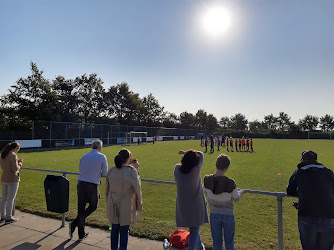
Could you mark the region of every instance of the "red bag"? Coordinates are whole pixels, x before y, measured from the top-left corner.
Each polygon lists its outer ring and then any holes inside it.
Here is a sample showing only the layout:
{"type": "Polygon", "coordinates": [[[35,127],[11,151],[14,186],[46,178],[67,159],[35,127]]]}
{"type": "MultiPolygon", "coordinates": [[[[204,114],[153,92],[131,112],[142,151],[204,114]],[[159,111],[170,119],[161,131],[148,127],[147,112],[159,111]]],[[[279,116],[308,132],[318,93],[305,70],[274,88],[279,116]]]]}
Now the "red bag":
{"type": "Polygon", "coordinates": [[[189,231],[181,230],[183,229],[178,229],[171,234],[169,239],[170,243],[171,246],[179,248],[185,248],[188,244],[190,232],[189,231]]]}

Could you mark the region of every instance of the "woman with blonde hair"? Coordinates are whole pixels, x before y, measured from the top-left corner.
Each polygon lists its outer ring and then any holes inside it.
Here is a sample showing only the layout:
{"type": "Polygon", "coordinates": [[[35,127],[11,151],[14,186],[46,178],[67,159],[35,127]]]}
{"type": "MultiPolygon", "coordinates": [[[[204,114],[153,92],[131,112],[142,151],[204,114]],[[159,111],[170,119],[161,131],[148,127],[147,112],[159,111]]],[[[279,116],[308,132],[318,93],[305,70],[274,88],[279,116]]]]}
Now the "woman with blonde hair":
{"type": "Polygon", "coordinates": [[[2,198],[0,208],[1,216],[0,220],[9,223],[14,222],[19,219],[12,217],[13,211],[13,206],[14,200],[16,196],[19,185],[20,178],[19,174],[19,170],[22,165],[23,159],[18,159],[16,155],[20,149],[20,144],[16,142],[11,142],[6,145],[1,152],[0,163],[3,172],[1,177],[2,191],[2,198]]]}
{"type": "Polygon", "coordinates": [[[138,169],[139,168],[139,164],[137,160],[132,160],[132,155],[130,151],[123,148],[115,158],[115,165],[109,169],[106,179],[106,191],[107,213],[107,217],[112,225],[111,236],[111,249],[120,249],[120,250],[127,249],[129,226],[137,221],[143,208],[142,201],[141,182],[138,169]],[[118,248],[118,243],[120,237],[120,247],[118,248]]]}

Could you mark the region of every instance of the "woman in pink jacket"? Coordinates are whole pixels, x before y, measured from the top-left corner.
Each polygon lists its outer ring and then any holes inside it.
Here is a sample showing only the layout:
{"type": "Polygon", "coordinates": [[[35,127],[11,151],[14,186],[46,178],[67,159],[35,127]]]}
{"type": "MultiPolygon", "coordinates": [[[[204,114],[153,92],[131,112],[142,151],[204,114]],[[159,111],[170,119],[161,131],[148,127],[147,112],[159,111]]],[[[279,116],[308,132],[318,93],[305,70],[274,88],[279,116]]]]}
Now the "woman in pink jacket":
{"type": "Polygon", "coordinates": [[[4,221],[7,223],[14,222],[19,219],[12,217],[14,200],[16,196],[19,185],[20,178],[19,175],[19,170],[22,165],[23,159],[18,159],[16,154],[20,149],[20,144],[16,142],[12,142],[7,144],[4,148],[1,153],[0,163],[2,170],[1,182],[2,186],[2,198],[0,207],[1,217],[0,221],[4,221]]]}
{"type": "Polygon", "coordinates": [[[138,161],[132,159],[132,155],[130,151],[123,148],[115,158],[115,165],[109,169],[106,179],[106,191],[107,215],[109,220],[112,225],[111,236],[111,249],[121,249],[119,250],[127,249],[129,226],[137,221],[142,210],[142,201],[141,182],[138,169],[139,165],[138,161]],[[119,237],[120,239],[120,247],[118,248],[119,237]]]}

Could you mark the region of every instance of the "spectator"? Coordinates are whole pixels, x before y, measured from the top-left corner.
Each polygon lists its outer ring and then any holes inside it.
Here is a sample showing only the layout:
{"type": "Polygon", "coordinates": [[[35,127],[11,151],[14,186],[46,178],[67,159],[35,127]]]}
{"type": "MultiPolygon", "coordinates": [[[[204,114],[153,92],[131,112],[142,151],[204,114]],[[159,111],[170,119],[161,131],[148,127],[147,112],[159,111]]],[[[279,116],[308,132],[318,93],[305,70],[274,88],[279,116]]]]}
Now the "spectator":
{"type": "Polygon", "coordinates": [[[109,220],[112,225],[111,236],[111,249],[121,249],[119,250],[127,249],[129,225],[135,223],[138,219],[143,207],[142,202],[141,183],[138,170],[139,164],[137,160],[132,160],[132,155],[130,151],[123,148],[115,158],[115,166],[109,169],[106,180],[106,191],[107,215],[109,220]],[[119,236],[120,238],[120,247],[118,248],[119,236]],[[133,163],[133,166],[129,165],[133,163]]]}
{"type": "Polygon", "coordinates": [[[205,223],[208,223],[208,217],[205,198],[204,196],[201,179],[201,170],[204,160],[204,156],[202,152],[193,150],[184,151],[182,150],[178,153],[183,155],[181,162],[176,165],[174,171],[174,175],[177,187],[176,208],[176,223],[177,227],[189,227],[190,231],[188,249],[192,250],[196,248],[200,250],[205,249],[203,244],[201,242],[199,231],[199,227],[205,223]]]}
{"type": "Polygon", "coordinates": [[[16,142],[11,142],[6,145],[3,149],[1,153],[0,164],[3,171],[1,176],[2,190],[2,196],[0,208],[1,216],[1,221],[5,221],[7,223],[15,222],[19,219],[12,217],[13,211],[13,205],[17,192],[19,185],[20,177],[19,170],[22,166],[23,159],[18,159],[16,155],[20,149],[20,144],[16,142]]]}
{"type": "Polygon", "coordinates": [[[297,196],[299,200],[295,206],[298,210],[298,227],[302,246],[304,250],[310,249],[333,249],[334,241],[334,175],[332,171],[317,161],[317,155],[314,151],[307,150],[302,153],[302,157],[300,162],[290,178],[287,188],[287,194],[293,196],[297,196]]]}
{"type": "Polygon", "coordinates": [[[217,157],[216,164],[216,170],[215,174],[206,175],[204,178],[204,185],[208,198],[210,210],[210,219],[211,231],[213,242],[213,250],[222,250],[223,242],[222,238],[224,233],[225,248],[228,250],[235,249],[234,244],[235,227],[234,208],[233,201],[239,201],[244,190],[238,190],[238,189],[234,180],[229,178],[225,174],[229,168],[231,160],[229,156],[222,154],[217,157]]]}
{"type": "Polygon", "coordinates": [[[107,159],[105,155],[101,153],[103,143],[100,139],[92,142],[92,150],[84,155],[80,160],[78,182],[77,188],[78,202],[78,212],[77,216],[75,220],[69,224],[69,234],[71,239],[76,227],[78,227],[78,235],[80,240],[81,240],[87,237],[89,233],[84,231],[85,223],[85,219],[92,213],[97,209],[99,194],[98,186],[100,183],[100,177],[106,177],[108,169],[108,164],[107,159]],[[87,203],[90,205],[86,208],[87,203]]]}

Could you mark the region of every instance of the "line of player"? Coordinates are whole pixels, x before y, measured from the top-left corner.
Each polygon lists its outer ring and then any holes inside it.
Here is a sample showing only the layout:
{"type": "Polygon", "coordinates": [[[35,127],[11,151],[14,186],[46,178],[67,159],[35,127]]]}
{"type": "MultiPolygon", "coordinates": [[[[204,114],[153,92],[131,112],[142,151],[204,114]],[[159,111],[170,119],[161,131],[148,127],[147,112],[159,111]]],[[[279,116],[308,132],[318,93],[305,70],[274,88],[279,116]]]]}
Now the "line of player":
{"type": "Polygon", "coordinates": [[[236,152],[254,152],[253,147],[253,142],[252,138],[245,137],[239,138],[235,138],[235,139],[231,136],[220,136],[222,137],[210,135],[212,136],[206,137],[208,138],[201,137],[201,146],[205,146],[206,150],[204,151],[207,152],[208,143],[210,142],[210,152],[214,152],[214,148],[215,144],[217,146],[217,150],[220,151],[220,147],[225,147],[226,144],[227,151],[229,151],[234,152],[234,148],[236,152]]]}

